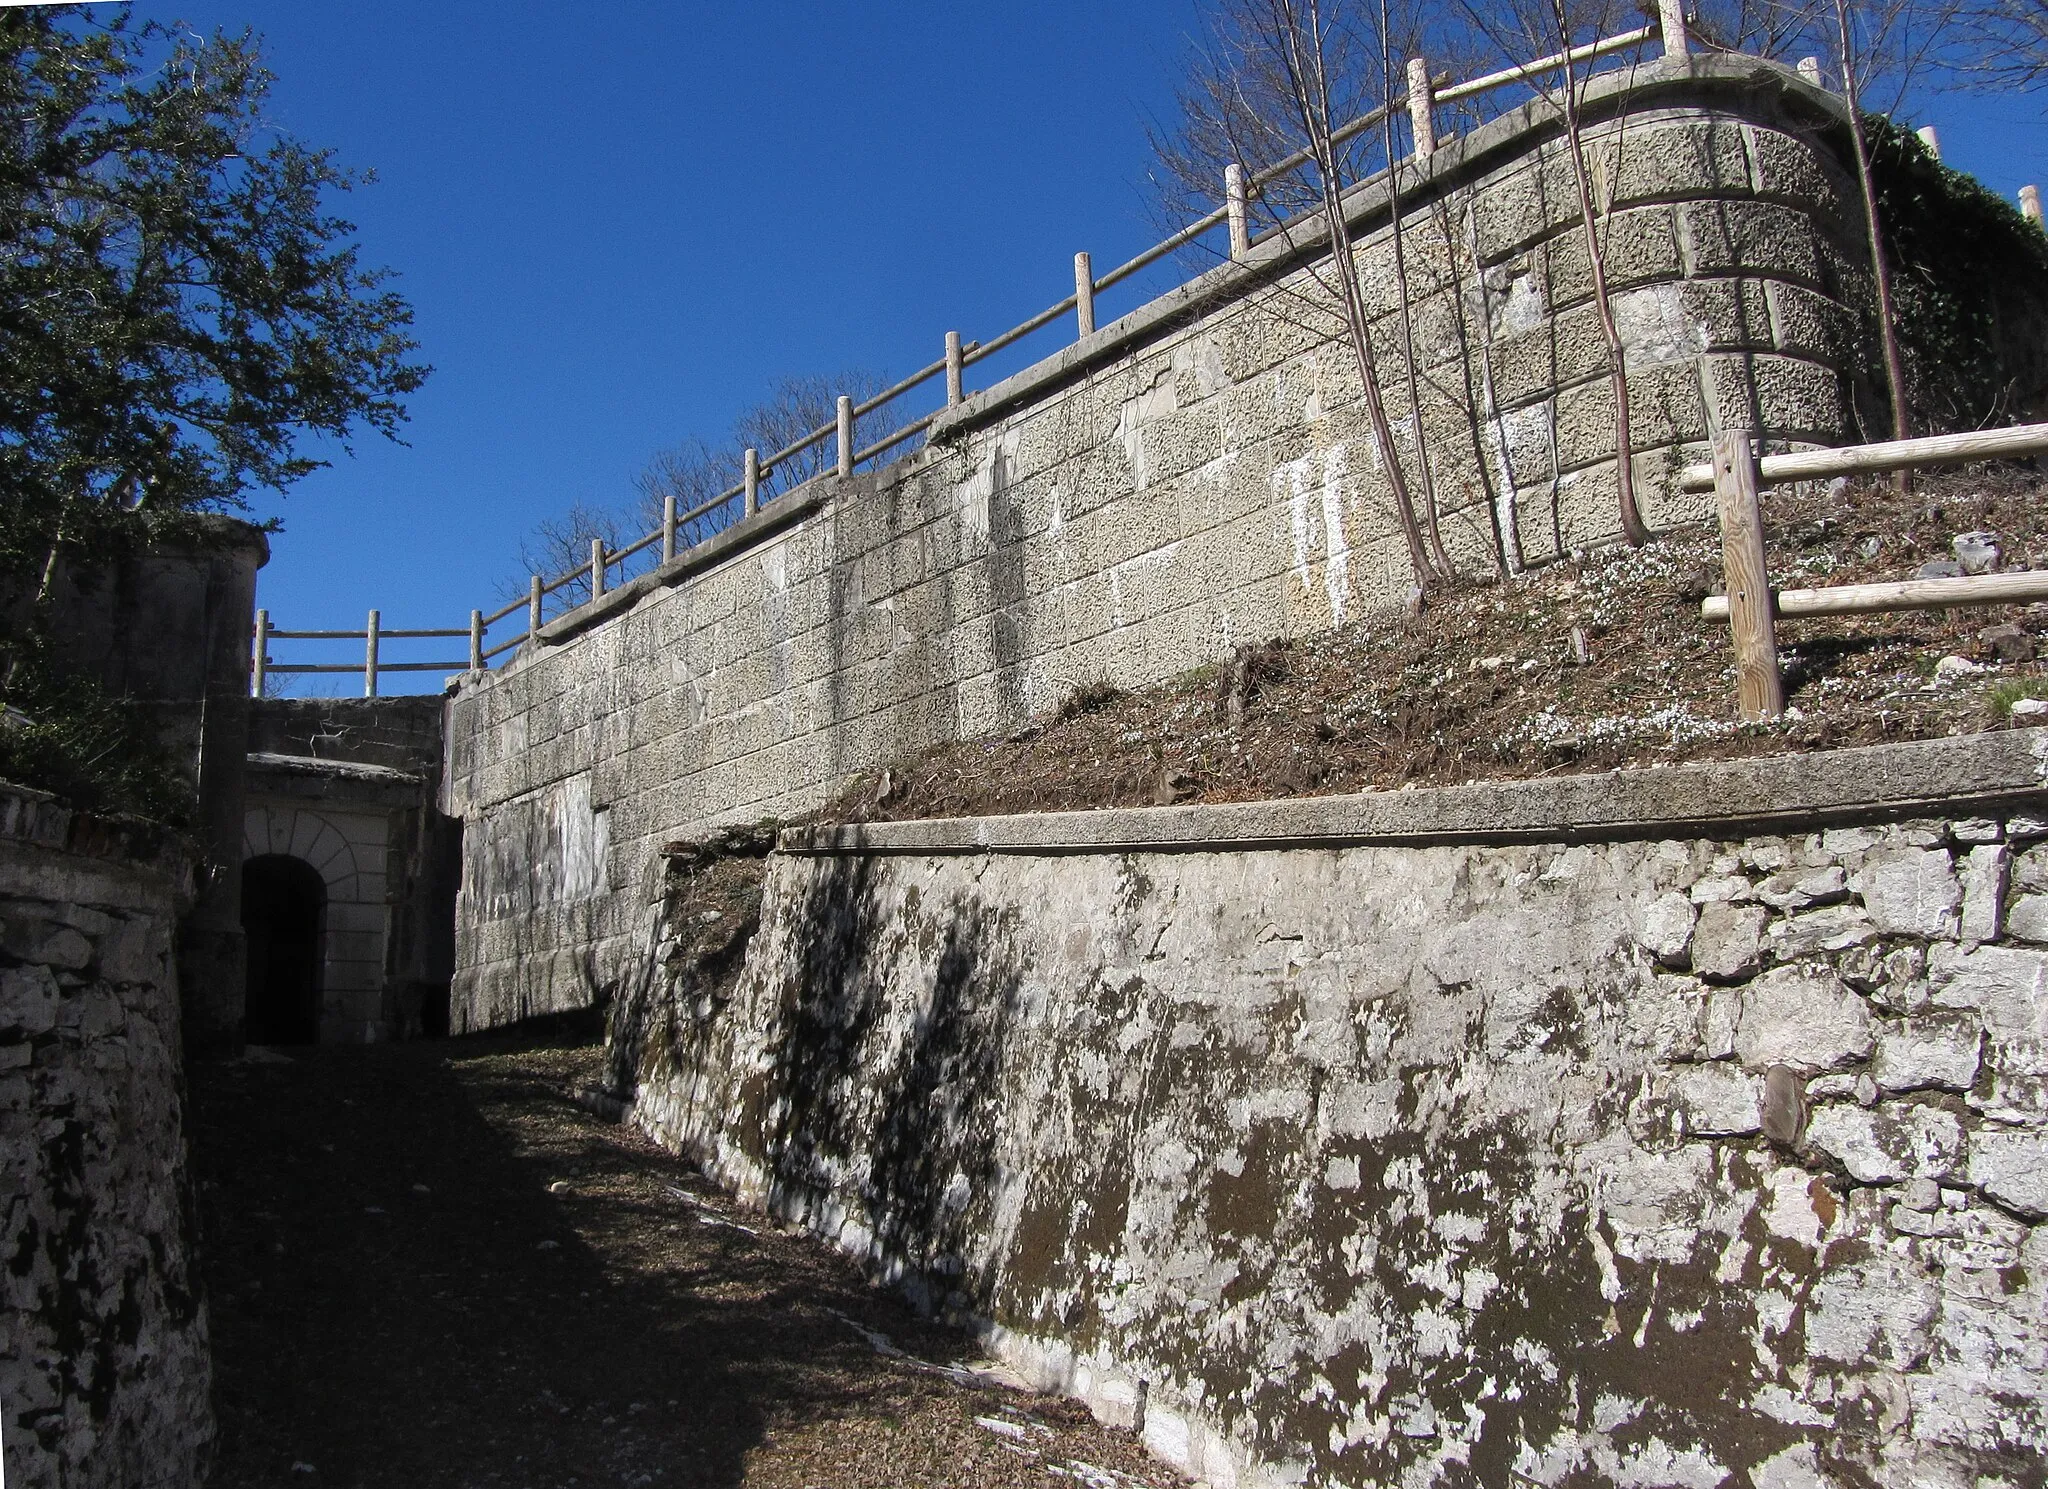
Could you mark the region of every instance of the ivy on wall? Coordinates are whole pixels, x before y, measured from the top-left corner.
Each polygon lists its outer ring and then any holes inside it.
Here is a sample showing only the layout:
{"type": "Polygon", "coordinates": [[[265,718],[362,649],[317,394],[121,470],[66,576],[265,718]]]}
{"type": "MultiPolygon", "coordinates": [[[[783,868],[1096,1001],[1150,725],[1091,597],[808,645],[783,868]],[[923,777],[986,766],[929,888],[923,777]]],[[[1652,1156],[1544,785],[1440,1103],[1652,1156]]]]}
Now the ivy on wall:
{"type": "Polygon", "coordinates": [[[1948,432],[2014,422],[2039,413],[2048,392],[2048,236],[1978,179],[1943,165],[1914,133],[1873,114],[1865,117],[1880,215],[1893,265],[1895,302],[1915,426],[1931,432],[1948,432]]]}

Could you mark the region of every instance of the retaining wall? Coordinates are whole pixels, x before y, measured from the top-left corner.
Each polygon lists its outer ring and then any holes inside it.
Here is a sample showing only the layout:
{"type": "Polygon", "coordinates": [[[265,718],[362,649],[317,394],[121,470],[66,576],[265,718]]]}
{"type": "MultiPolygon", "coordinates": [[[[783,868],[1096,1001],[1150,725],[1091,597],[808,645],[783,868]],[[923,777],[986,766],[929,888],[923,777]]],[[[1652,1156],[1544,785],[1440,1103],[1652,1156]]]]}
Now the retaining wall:
{"type": "Polygon", "coordinates": [[[79,817],[38,794],[0,785],[0,1259],[0,1449],[10,1489],[198,1489],[214,1436],[206,1315],[195,1270],[193,1200],[186,1153],[178,987],[174,959],[178,919],[196,893],[191,853],[157,829],[79,817]]]}
{"type": "MultiPolygon", "coordinates": [[[[547,628],[540,644],[499,673],[465,683],[451,707],[450,808],[468,822],[455,1013],[463,1028],[590,1002],[617,982],[639,877],[664,840],[815,807],[851,774],[935,741],[1009,728],[1087,683],[1146,684],[1218,658],[1240,642],[1321,631],[1404,598],[1413,580],[1391,512],[1385,462],[1396,457],[1417,481],[1416,429],[1425,430],[1448,513],[1445,539],[1465,573],[1488,572],[1497,528],[1520,565],[1616,534],[1613,413],[1569,163],[1555,119],[1534,105],[1490,124],[1405,172],[1401,199],[1423,399],[1418,421],[1403,378],[1386,374],[1398,451],[1376,449],[1312,234],[1269,242],[971,400],[933,429],[928,447],[878,472],[817,480],[683,558],[547,628]]],[[[1829,139],[1840,104],[1774,64],[1699,58],[1599,80],[1587,110],[1616,310],[1627,349],[1638,468],[1653,523],[1701,516],[1705,499],[1665,493],[1664,475],[1720,426],[1749,425],[1780,441],[1837,443],[1849,434],[1862,359],[1853,309],[1862,295],[1850,191],[1829,139]]],[[[1383,180],[1354,190],[1349,204],[1383,369],[1402,365],[1388,194],[1383,180]]]]}
{"type": "Polygon", "coordinates": [[[821,1232],[943,1311],[980,1323],[993,1348],[1046,1388],[1075,1393],[1211,1484],[2041,1485],[2048,1435],[2048,733],[2015,733],[1814,756],[1365,797],[785,832],[741,977],[719,980],[680,960],[714,919],[680,879],[651,957],[635,1122],[743,1194],[821,1232]]]}

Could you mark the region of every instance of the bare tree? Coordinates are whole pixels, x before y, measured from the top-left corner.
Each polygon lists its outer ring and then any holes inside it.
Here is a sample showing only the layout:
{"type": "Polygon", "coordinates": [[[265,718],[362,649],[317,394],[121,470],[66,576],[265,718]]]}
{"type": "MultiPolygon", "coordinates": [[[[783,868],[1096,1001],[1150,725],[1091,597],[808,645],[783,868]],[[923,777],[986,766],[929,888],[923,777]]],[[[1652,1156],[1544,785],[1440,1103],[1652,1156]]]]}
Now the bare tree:
{"type": "MultiPolygon", "coordinates": [[[[568,573],[575,576],[549,597],[548,608],[553,611],[571,608],[588,600],[592,592],[588,573],[592,540],[602,540],[608,553],[627,543],[625,518],[618,511],[578,499],[563,513],[542,520],[520,544],[519,562],[523,570],[550,580],[568,573]]],[[[499,584],[500,593],[509,600],[526,591],[526,583],[509,581],[499,584]]]]}
{"type": "MultiPolygon", "coordinates": [[[[780,379],[767,398],[742,412],[735,421],[732,440],[739,446],[756,448],[764,459],[805,437],[835,423],[837,397],[850,396],[857,406],[888,386],[885,374],[868,368],[847,368],[832,376],[808,375],[780,379]]],[[[782,493],[834,467],[837,454],[829,438],[792,457],[764,475],[764,488],[775,493],[782,493]]],[[[858,449],[870,436],[879,434],[877,412],[856,421],[855,444],[858,449]]]]}
{"type": "MultiPolygon", "coordinates": [[[[1425,588],[1450,577],[1431,502],[1420,517],[1391,424],[1344,198],[1347,186],[1369,174],[1371,133],[1345,130],[1347,122],[1388,110],[1395,93],[1390,61],[1398,44],[1388,36],[1391,13],[1334,0],[1214,0],[1208,41],[1198,54],[1190,82],[1179,91],[1180,128],[1169,137],[1155,131],[1154,140],[1172,195],[1184,210],[1209,203],[1228,166],[1255,180],[1289,159],[1302,158],[1312,168],[1306,178],[1277,174],[1263,186],[1252,209],[1261,225],[1292,233],[1311,220],[1327,242],[1328,253],[1306,266],[1323,303],[1309,308],[1312,315],[1334,310],[1345,332],[1370,425],[1414,575],[1425,588]]],[[[1405,260],[1396,258],[1402,338],[1411,393],[1415,393],[1412,328],[1407,320],[1405,260]]],[[[1413,405],[1419,466],[1430,489],[1421,409],[1413,405]]],[[[1389,131],[1380,141],[1390,163],[1396,146],[1389,131]]]]}
{"type": "Polygon", "coordinates": [[[742,447],[729,438],[716,447],[693,435],[678,444],[658,452],[632,479],[640,498],[632,512],[632,524],[639,534],[653,531],[664,519],[666,499],[674,498],[679,516],[678,544],[696,544],[715,534],[741,515],[737,500],[718,501],[740,483],[743,461],[742,447]]]}
{"type": "Polygon", "coordinates": [[[1960,30],[1966,44],[1964,68],[1990,86],[2022,90],[2048,88],[2048,0],[1970,0],[1961,7],[1960,30]]]}
{"type": "Polygon", "coordinates": [[[1570,58],[1573,46],[1614,31],[1620,23],[1619,7],[1605,0],[1577,4],[1563,0],[1460,0],[1461,12],[1472,29],[1492,41],[1504,54],[1555,53],[1561,61],[1553,76],[1534,75],[1529,82],[1561,117],[1590,282],[1591,303],[1606,352],[1616,450],[1616,496],[1621,536],[1632,545],[1646,542],[1651,535],[1642,517],[1635,487],[1633,438],[1626,357],[1610,295],[1603,206],[1597,201],[1586,151],[1584,105],[1591,68],[1582,69],[1570,58]]]}
{"type": "MultiPolygon", "coordinates": [[[[541,521],[520,544],[521,567],[548,580],[570,576],[546,601],[551,612],[572,608],[590,599],[590,544],[600,539],[609,555],[660,529],[667,499],[674,497],[680,518],[678,540],[683,546],[698,544],[740,519],[744,449],[754,447],[764,460],[817,430],[834,425],[839,395],[863,402],[888,386],[883,373],[856,367],[833,376],[806,376],[780,380],[767,399],[740,412],[730,435],[716,445],[694,435],[656,453],[631,479],[636,498],[614,506],[579,500],[562,513],[541,521]]],[[[835,467],[836,452],[830,438],[763,472],[760,494],[765,501],[835,467]]],[[[855,446],[878,433],[881,410],[855,422],[855,446]]],[[[658,563],[660,549],[651,545],[629,561],[628,574],[658,563]]],[[[502,581],[498,590],[507,600],[527,591],[526,579],[502,581]]]]}

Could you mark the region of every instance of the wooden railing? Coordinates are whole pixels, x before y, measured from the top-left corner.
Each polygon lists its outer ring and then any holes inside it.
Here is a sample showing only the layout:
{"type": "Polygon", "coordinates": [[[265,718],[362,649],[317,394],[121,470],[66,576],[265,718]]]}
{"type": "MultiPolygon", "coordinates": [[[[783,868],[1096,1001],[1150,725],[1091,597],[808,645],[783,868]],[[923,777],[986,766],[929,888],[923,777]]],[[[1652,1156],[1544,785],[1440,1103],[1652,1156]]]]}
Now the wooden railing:
{"type": "MultiPolygon", "coordinates": [[[[680,512],[673,499],[665,502],[662,522],[654,530],[615,551],[594,540],[587,562],[556,576],[531,575],[528,593],[481,617],[487,631],[526,609],[525,629],[481,651],[484,664],[527,643],[540,632],[548,597],[574,584],[588,587],[588,604],[606,593],[612,571],[657,547],[663,564],[677,557],[679,530],[726,509],[740,519],[754,515],[764,500],[764,485],[792,461],[831,442],[834,472],[840,476],[921,436],[967,397],[965,370],[1070,315],[1077,342],[1097,331],[1095,297],[1220,228],[1227,233],[1227,258],[1241,262],[1257,246],[1300,230],[1301,222],[1283,222],[1254,234],[1249,204],[1268,189],[1312,163],[1305,149],[1254,173],[1233,165],[1226,171],[1221,205],[1104,274],[1096,275],[1089,252],[1074,255],[1074,292],[1015,326],[985,341],[963,341],[958,332],[946,332],[941,357],[863,402],[840,396],[834,418],[774,453],[745,450],[739,481],[709,499],[680,512]],[[854,441],[859,422],[942,376],[945,405],[862,446],[854,441]]],[[[1410,61],[1408,92],[1332,131],[1332,143],[1343,144],[1384,123],[1390,113],[1408,116],[1414,158],[1427,158],[1443,145],[1436,132],[1438,111],[1475,97],[1630,50],[1663,36],[1665,54],[1685,55],[1688,47],[1679,0],[1658,0],[1661,21],[1466,81],[1432,75],[1423,58],[1410,61]]]]}
{"type": "Polygon", "coordinates": [[[2048,601],[2048,570],[1774,591],[1770,587],[1759,492],[1764,486],[2048,452],[2048,422],[2003,429],[1758,457],[1753,436],[1746,432],[1727,432],[1714,439],[1712,463],[1686,467],[1678,476],[1681,490],[1716,492],[1723,547],[1726,595],[1709,597],[1701,607],[1705,619],[1729,621],[1737,669],[1738,711],[1744,721],[1781,717],[1785,707],[1775,628],[1777,618],[1885,612],[2048,601]]]}
{"type": "MultiPolygon", "coordinates": [[[[1260,245],[1302,230],[1301,219],[1279,222],[1258,233],[1251,231],[1251,204],[1285,178],[1312,163],[1305,149],[1251,174],[1235,164],[1226,170],[1221,205],[1099,277],[1087,252],[1074,256],[1074,293],[987,341],[964,341],[958,332],[945,332],[942,357],[862,402],[839,396],[833,419],[771,454],[745,449],[736,484],[685,510],[669,497],[657,528],[616,550],[593,540],[587,561],[551,578],[532,574],[527,593],[489,612],[472,612],[470,631],[382,632],[382,636],[472,636],[468,668],[476,671],[540,638],[550,596],[577,584],[589,592],[579,605],[596,602],[613,586],[612,574],[653,549],[665,565],[691,546],[680,542],[685,529],[728,511],[732,521],[752,517],[770,497],[769,484],[792,463],[831,442],[834,474],[841,476],[920,437],[968,396],[965,370],[1070,315],[1077,341],[1096,331],[1095,297],[1220,228],[1227,234],[1226,255],[1242,262],[1260,245]],[[860,422],[939,377],[944,379],[944,406],[871,442],[855,444],[860,422]],[[487,645],[488,634],[524,610],[523,625],[487,645]]],[[[1680,0],[1657,0],[1658,22],[1462,82],[1432,74],[1425,58],[1410,59],[1407,92],[1334,130],[1332,140],[1340,145],[1406,111],[1412,159],[1426,159],[1446,143],[1437,133],[1440,113],[1447,108],[1469,109],[1483,95],[1628,51],[1660,38],[1665,56],[1685,56],[1689,49],[1680,0]]],[[[366,693],[374,694],[377,663],[367,655],[364,667],[266,665],[260,640],[254,651],[259,686],[265,672],[364,672],[366,693]]],[[[375,621],[366,632],[268,632],[275,639],[363,639],[375,650],[375,621]]],[[[2021,193],[2023,211],[2040,221],[2039,195],[2030,186],[2021,193]]],[[[383,664],[382,671],[437,670],[441,663],[383,664]]],[[[1798,65],[1801,76],[1818,85],[1819,66],[1809,58],[1798,65]]],[[[1712,484],[1710,467],[1701,466],[1687,474],[1712,484]]]]}
{"type": "Polygon", "coordinates": [[[362,674],[365,698],[378,696],[380,674],[387,672],[478,672],[485,666],[482,645],[485,621],[481,612],[472,610],[470,626],[466,629],[388,629],[381,627],[381,612],[369,610],[365,630],[287,630],[271,628],[268,610],[257,610],[251,652],[251,695],[263,697],[271,674],[362,674]],[[321,641],[360,640],[365,642],[364,660],[359,664],[284,664],[270,659],[269,646],[273,640],[300,640],[321,641]],[[469,657],[461,662],[383,661],[381,646],[387,640],[468,637],[469,657]]]}

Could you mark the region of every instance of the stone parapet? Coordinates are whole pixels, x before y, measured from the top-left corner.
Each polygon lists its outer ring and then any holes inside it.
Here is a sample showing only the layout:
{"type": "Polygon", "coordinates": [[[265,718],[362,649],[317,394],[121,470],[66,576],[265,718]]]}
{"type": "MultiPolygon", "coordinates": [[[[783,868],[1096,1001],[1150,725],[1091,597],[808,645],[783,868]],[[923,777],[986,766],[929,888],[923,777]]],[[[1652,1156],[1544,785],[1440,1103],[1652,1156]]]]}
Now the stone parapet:
{"type": "Polygon", "coordinates": [[[47,796],[0,784],[0,1195],[0,1373],[0,1446],[8,1485],[73,1489],[198,1489],[214,1439],[207,1323],[195,1267],[193,1201],[186,1149],[176,948],[178,920],[197,895],[193,846],[148,824],[89,818],[58,806],[47,796]]]}

